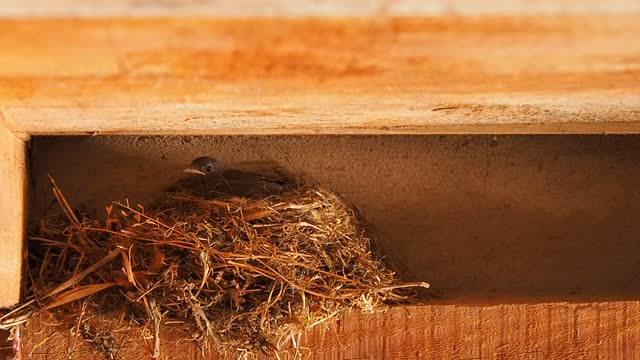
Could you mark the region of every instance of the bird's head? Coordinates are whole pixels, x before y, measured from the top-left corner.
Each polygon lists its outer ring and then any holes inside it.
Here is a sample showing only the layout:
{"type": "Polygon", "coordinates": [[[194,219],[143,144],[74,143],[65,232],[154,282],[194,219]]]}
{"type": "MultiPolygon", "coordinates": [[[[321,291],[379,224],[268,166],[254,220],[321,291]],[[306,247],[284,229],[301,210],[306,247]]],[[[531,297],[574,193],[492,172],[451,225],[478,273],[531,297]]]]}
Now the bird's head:
{"type": "Polygon", "coordinates": [[[205,157],[199,157],[192,161],[192,162],[188,167],[183,170],[185,172],[204,176],[209,175],[213,173],[218,173],[221,167],[221,165],[219,161],[211,157],[203,156],[205,157]]]}

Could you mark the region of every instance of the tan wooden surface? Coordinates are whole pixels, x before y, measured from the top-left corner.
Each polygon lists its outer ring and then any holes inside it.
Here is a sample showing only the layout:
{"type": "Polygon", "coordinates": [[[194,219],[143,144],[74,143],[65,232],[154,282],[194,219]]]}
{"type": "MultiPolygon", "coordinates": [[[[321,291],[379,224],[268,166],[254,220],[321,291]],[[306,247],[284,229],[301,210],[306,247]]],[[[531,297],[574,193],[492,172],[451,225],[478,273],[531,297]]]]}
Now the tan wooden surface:
{"type": "MultiPolygon", "coordinates": [[[[439,305],[415,306],[390,308],[386,313],[367,315],[355,312],[342,315],[338,324],[318,327],[303,337],[303,347],[312,347],[310,359],[566,359],[637,359],[640,355],[639,341],[640,329],[640,302],[608,302],[602,303],[570,304],[566,303],[523,305],[469,306],[439,305]]],[[[67,352],[75,359],[102,359],[104,355],[94,351],[88,342],[71,337],[68,330],[55,330],[35,321],[23,331],[23,353],[32,355],[28,359],[67,359],[67,352]],[[50,337],[49,341],[43,342],[46,337],[50,337]]],[[[175,342],[182,336],[165,328],[163,335],[161,359],[203,359],[196,347],[183,342],[175,347],[175,342]]],[[[140,329],[131,332],[114,334],[122,347],[118,355],[122,359],[149,358],[148,350],[137,341],[140,329]]]]}
{"type": "Polygon", "coordinates": [[[25,142],[17,137],[6,129],[0,126],[0,269],[0,308],[12,305],[19,301],[22,258],[23,230],[25,224],[26,192],[26,149],[25,142]]]}
{"type": "MultiPolygon", "coordinates": [[[[61,19],[0,20],[0,123],[11,131],[0,128],[1,246],[0,307],[17,300],[25,192],[25,136],[43,134],[226,134],[395,133],[640,133],[640,23],[633,13],[636,2],[619,1],[606,11],[616,16],[590,15],[593,10],[571,11],[585,16],[510,17],[394,19],[381,16],[364,20],[238,19],[234,20],[180,19],[79,20],[61,19]]],[[[529,358],[533,359],[590,358],[638,359],[640,305],[635,301],[574,304],[561,303],[526,305],[468,306],[441,305],[392,309],[388,313],[369,316],[357,314],[345,315],[340,326],[308,335],[306,344],[313,347],[317,358],[529,358]]],[[[93,353],[85,342],[70,347],[67,331],[55,334],[52,341],[42,344],[44,333],[35,322],[23,335],[24,350],[37,359],[66,359],[69,348],[80,358],[93,353]]],[[[32,2],[28,5],[3,4],[4,14],[87,14],[88,8],[32,2]]],[[[197,349],[167,345],[164,358],[198,358],[197,349]]],[[[542,13],[561,14],[564,2],[538,2],[542,13]]],[[[123,358],[146,358],[146,349],[129,344],[123,358]]],[[[130,5],[112,2],[102,15],[119,15],[130,5]]],[[[144,7],[138,14],[154,14],[153,7],[144,7]]],[[[212,11],[189,10],[200,15],[212,15],[212,11]]],[[[594,1],[583,6],[599,7],[594,1]]],[[[490,13],[511,13],[504,9],[490,13]]]]}
{"type": "Polygon", "coordinates": [[[450,17],[407,19],[371,18],[367,20],[241,19],[234,20],[184,19],[0,20],[0,106],[6,125],[16,133],[43,134],[165,134],[384,133],[624,133],[640,131],[640,22],[635,15],[611,16],[485,17],[450,17]]]}

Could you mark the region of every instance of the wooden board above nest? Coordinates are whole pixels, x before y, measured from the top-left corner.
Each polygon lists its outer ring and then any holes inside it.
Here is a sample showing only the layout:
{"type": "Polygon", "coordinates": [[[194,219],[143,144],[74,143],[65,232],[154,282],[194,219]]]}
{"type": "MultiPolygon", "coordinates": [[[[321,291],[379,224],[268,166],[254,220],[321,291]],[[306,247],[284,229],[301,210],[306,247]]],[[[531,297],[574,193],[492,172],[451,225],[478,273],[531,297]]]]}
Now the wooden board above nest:
{"type": "MultiPolygon", "coordinates": [[[[148,209],[121,201],[106,205],[106,220],[99,220],[74,210],[52,178],[54,194],[65,214],[43,217],[40,227],[30,239],[27,290],[23,303],[1,319],[3,328],[18,329],[32,319],[51,319],[77,343],[89,342],[94,350],[110,358],[117,358],[125,335],[138,334],[139,346],[146,345],[153,359],[162,356],[160,329],[168,327],[181,331],[184,339],[198,344],[204,354],[218,353],[227,358],[254,358],[259,352],[274,356],[288,349],[298,356],[304,354],[298,345],[302,331],[331,319],[345,309],[356,308],[370,312],[382,305],[407,300],[412,294],[407,288],[429,286],[424,282],[402,284],[377,250],[369,227],[355,208],[338,195],[310,181],[275,171],[276,177],[259,173],[209,166],[214,163],[199,159],[188,168],[193,170],[202,165],[201,176],[189,178],[173,188],[148,209]],[[96,321],[107,316],[115,321],[96,321]],[[243,188],[242,197],[234,189],[243,188]]],[[[67,353],[74,356],[74,345],[67,353]]]]}

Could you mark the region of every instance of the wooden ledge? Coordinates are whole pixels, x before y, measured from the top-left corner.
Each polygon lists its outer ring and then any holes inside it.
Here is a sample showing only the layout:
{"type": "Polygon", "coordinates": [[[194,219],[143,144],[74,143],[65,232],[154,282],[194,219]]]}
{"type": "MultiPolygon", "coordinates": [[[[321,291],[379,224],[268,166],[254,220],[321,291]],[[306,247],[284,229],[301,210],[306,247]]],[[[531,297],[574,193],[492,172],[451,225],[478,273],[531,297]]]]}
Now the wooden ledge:
{"type": "MultiPolygon", "coordinates": [[[[369,315],[353,312],[338,316],[340,322],[316,327],[302,338],[302,346],[311,359],[371,358],[376,359],[436,359],[445,358],[468,359],[502,358],[537,359],[561,359],[636,358],[638,354],[638,340],[640,325],[640,302],[607,302],[603,303],[571,304],[561,303],[526,305],[468,306],[438,305],[395,307],[384,313],[369,315]]],[[[88,341],[77,341],[68,330],[47,325],[47,321],[33,321],[21,331],[23,352],[36,359],[66,359],[69,355],[75,358],[97,359],[105,356],[93,350],[88,341]]],[[[167,326],[161,334],[162,359],[204,359],[198,347],[187,342],[176,342],[185,336],[167,326]]],[[[122,358],[149,358],[149,350],[134,339],[140,338],[140,328],[129,331],[114,333],[117,344],[123,344],[118,353],[122,358]]],[[[106,317],[102,321],[115,321],[106,317]]]]}
{"type": "Polygon", "coordinates": [[[16,133],[37,134],[218,134],[490,133],[640,133],[640,46],[636,40],[640,27],[637,16],[462,17],[367,19],[217,19],[44,19],[0,20],[0,106],[7,127],[16,133]]]}
{"type": "MultiPolygon", "coordinates": [[[[640,133],[640,25],[636,15],[566,16],[467,17],[306,20],[286,19],[42,19],[0,20],[0,183],[5,191],[0,198],[2,267],[0,306],[12,305],[18,299],[27,180],[27,140],[29,135],[108,134],[299,134],[474,133],[478,134],[537,133],[640,133]]],[[[594,302],[583,304],[556,304],[473,306],[439,305],[391,309],[386,315],[343,314],[340,324],[322,333],[319,329],[307,338],[320,357],[429,358],[455,357],[558,358],[638,358],[639,302],[594,302]]],[[[93,353],[86,341],[72,348],[67,334],[34,322],[23,334],[24,350],[37,358],[66,358],[68,348],[89,358],[93,353]],[[42,342],[47,335],[55,341],[42,342]]],[[[168,347],[167,358],[198,358],[197,348],[168,347]]],[[[145,357],[144,347],[123,350],[125,358],[145,357]]]]}

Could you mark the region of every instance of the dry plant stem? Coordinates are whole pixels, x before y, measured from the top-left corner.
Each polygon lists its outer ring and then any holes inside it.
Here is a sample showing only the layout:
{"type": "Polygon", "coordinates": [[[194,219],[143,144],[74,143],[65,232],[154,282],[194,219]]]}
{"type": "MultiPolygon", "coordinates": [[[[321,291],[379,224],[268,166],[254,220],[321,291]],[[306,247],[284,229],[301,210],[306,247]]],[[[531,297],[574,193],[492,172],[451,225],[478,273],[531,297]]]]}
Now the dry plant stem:
{"type": "Polygon", "coordinates": [[[53,188],[54,195],[58,203],[61,207],[69,220],[70,220],[76,225],[80,224],[79,220],[74,213],[72,208],[62,193],[62,192],[55,182],[53,178],[49,175],[48,176],[52,184],[53,188]]]}
{"type": "Polygon", "coordinates": [[[150,299],[149,303],[150,307],[150,314],[149,314],[153,321],[154,344],[152,357],[157,360],[160,356],[160,332],[161,314],[156,303],[154,299],[150,299]]]}
{"type": "Polygon", "coordinates": [[[87,276],[91,274],[98,269],[109,262],[116,258],[120,253],[120,249],[115,249],[110,251],[107,255],[97,262],[91,265],[87,268],[70,279],[61,284],[51,291],[46,294],[45,298],[53,296],[77,284],[81,281],[87,276]]]}
{"type": "MultiPolygon", "coordinates": [[[[101,291],[109,288],[115,285],[115,283],[105,283],[101,284],[97,284],[85,285],[74,288],[55,297],[52,302],[47,305],[43,307],[43,310],[49,310],[54,308],[89,296],[101,291]]],[[[51,297],[55,295],[50,295],[47,297],[51,297]]]]}
{"type": "Polygon", "coordinates": [[[404,288],[413,288],[415,287],[430,288],[430,284],[426,282],[411,282],[407,283],[404,283],[390,286],[382,287],[375,290],[386,291],[404,288]]]}

